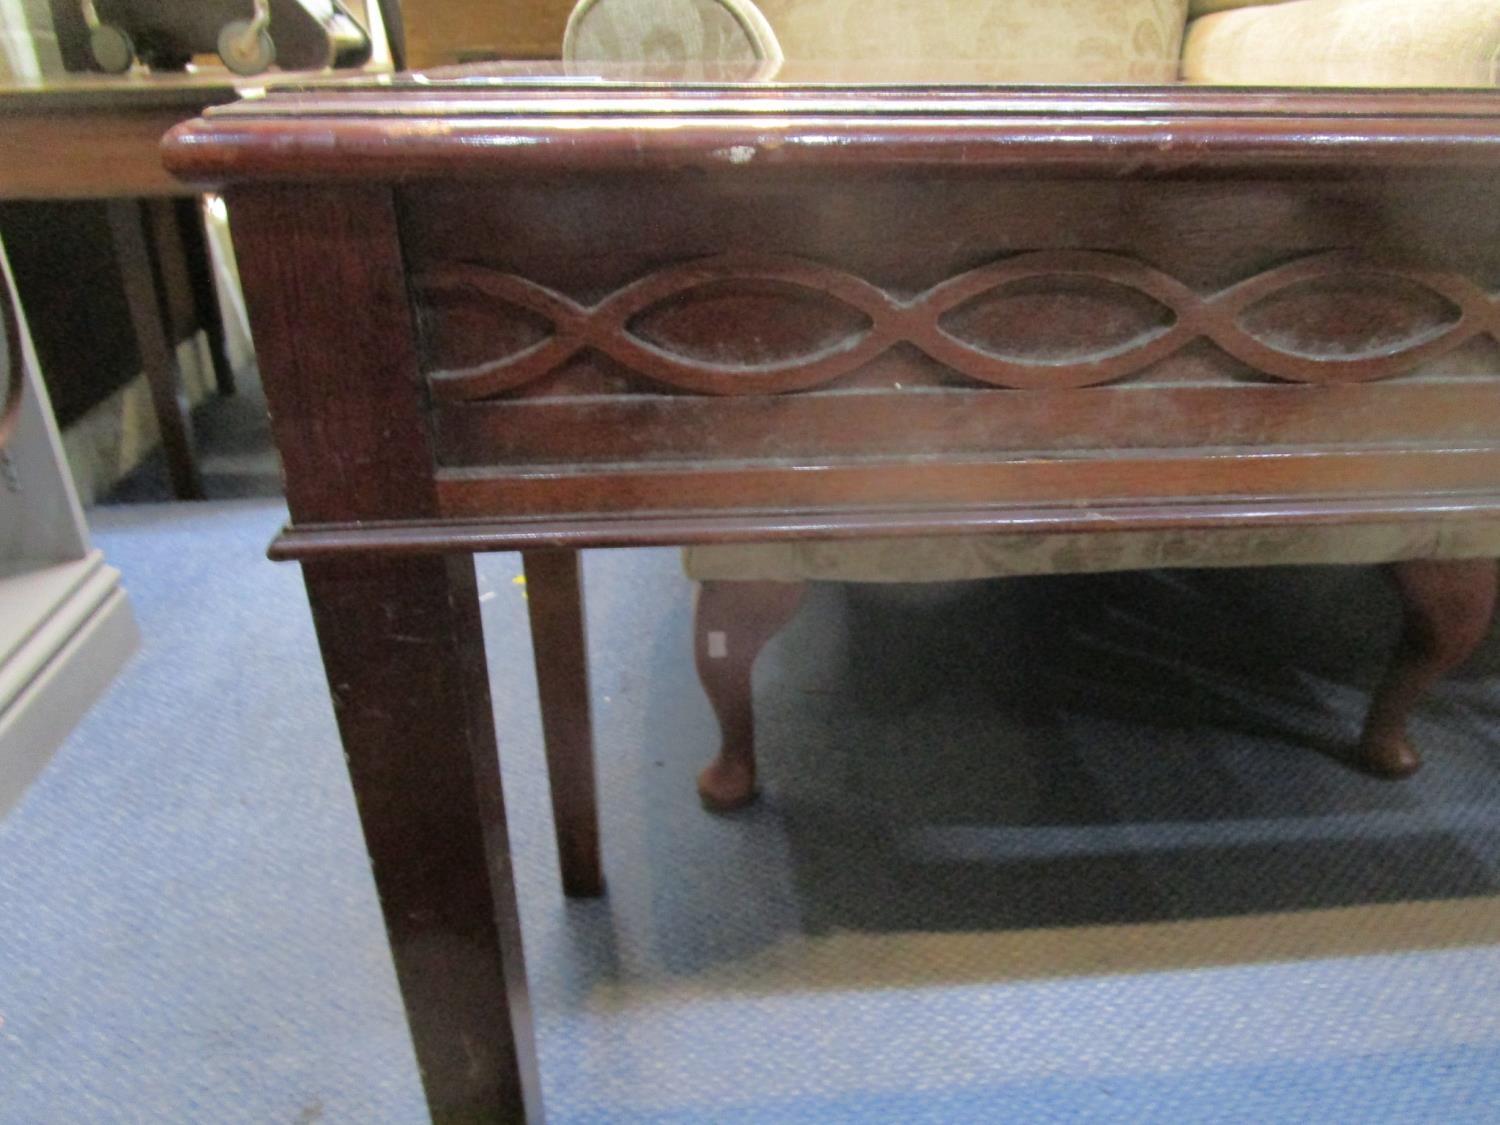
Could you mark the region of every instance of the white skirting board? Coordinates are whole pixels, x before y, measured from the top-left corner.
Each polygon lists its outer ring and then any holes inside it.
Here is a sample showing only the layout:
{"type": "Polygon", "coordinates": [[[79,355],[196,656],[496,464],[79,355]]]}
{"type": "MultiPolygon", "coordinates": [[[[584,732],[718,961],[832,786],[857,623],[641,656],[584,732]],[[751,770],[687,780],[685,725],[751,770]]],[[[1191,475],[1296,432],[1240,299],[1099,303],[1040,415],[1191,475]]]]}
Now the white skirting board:
{"type": "Polygon", "coordinates": [[[16,426],[0,453],[0,816],[4,816],[46,764],[56,748],[140,643],[138,632],[120,584],[120,576],[89,543],[82,512],[63,458],[60,440],[23,317],[6,315],[15,307],[10,269],[0,246],[0,387],[8,389],[18,341],[22,392],[16,426]]]}
{"type": "Polygon", "coordinates": [[[94,550],[83,559],[0,578],[0,619],[7,623],[6,636],[0,639],[0,817],[13,807],[31,781],[38,776],[68,733],[106,688],[139,644],[139,633],[115,569],[104,564],[101,554],[94,550]]]}

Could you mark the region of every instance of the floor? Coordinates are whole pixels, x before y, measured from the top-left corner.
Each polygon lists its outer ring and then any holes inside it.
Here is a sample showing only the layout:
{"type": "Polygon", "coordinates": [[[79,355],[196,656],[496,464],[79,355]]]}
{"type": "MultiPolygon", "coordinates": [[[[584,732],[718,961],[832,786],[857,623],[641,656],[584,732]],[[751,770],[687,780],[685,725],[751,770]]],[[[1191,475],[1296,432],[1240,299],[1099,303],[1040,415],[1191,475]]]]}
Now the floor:
{"type": "MultiPolygon", "coordinates": [[[[671,551],[586,556],[609,898],[570,904],[559,896],[518,562],[505,554],[479,560],[483,608],[548,1107],[553,1122],[1500,1121],[1500,636],[1423,710],[1416,731],[1430,764],[1410,783],[1381,783],[1351,772],[1341,760],[1394,629],[1394,600],[1372,571],[1339,568],[1068,577],[942,587],[820,587],[762,660],[757,679],[766,798],[747,813],[715,819],[698,808],[691,781],[714,740],[714,723],[691,675],[688,586],[671,551]]],[[[271,497],[194,505],[126,504],[93,512],[98,543],[123,572],[146,637],[142,652],[0,828],[0,1122],[422,1122],[422,1101],[297,572],[262,557],[284,511],[271,497]]]]}
{"type": "MultiPolygon", "coordinates": [[[[276,498],[282,496],[279,463],[272,440],[266,402],[258,374],[253,365],[235,375],[235,394],[212,396],[195,408],[192,419],[195,447],[205,495],[212,499],[276,498]]],[[[159,502],[172,499],[171,485],[164,456],[159,448],[103,498],[104,505],[159,502]]]]}

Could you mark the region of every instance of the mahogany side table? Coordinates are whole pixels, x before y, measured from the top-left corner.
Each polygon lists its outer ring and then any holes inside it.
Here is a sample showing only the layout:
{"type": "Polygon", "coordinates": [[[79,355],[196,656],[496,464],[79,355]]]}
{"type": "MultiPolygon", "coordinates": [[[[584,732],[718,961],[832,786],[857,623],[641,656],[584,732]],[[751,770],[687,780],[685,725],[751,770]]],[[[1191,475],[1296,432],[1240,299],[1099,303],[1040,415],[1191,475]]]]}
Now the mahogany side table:
{"type": "MultiPolygon", "coordinates": [[[[1500,93],[658,84],[497,74],[282,92],[214,111],[169,135],[167,164],[192,182],[227,182],[239,259],[293,518],[272,554],[301,562],[432,1114],[542,1118],[472,560],[474,551],[524,551],[562,866],[571,893],[600,891],[578,548],[1021,530],[1029,531],[1379,525],[1493,528],[1500,517],[1500,93]]],[[[1389,698],[1399,725],[1426,680],[1412,673],[1389,698]]]]}

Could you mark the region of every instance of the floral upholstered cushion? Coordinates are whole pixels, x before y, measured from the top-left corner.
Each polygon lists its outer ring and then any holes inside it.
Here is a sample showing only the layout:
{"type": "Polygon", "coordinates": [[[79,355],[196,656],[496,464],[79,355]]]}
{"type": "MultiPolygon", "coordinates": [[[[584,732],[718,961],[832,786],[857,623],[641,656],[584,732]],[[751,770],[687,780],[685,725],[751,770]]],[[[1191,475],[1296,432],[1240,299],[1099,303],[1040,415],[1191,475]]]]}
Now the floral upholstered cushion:
{"type": "Polygon", "coordinates": [[[1500,4],[1492,0],[1294,0],[1288,3],[1239,8],[1199,18],[1191,26],[1183,52],[1183,76],[1191,81],[1213,84],[1351,86],[1491,86],[1500,83],[1500,4]]]}
{"type": "Polygon", "coordinates": [[[848,64],[851,72],[870,74],[869,63],[880,63],[880,73],[894,80],[905,77],[942,79],[944,64],[954,64],[956,73],[969,80],[1085,82],[1169,81],[1176,76],[1188,0],[926,0],[760,0],[787,60],[848,64]]]}
{"type": "Polygon", "coordinates": [[[844,75],[885,79],[1062,82],[1170,81],[1175,78],[1189,0],[876,0],[597,0],[581,0],[571,17],[563,54],[574,62],[642,62],[672,66],[688,79],[727,63],[784,58],[795,64],[815,64],[818,77],[835,80],[844,75]]]}

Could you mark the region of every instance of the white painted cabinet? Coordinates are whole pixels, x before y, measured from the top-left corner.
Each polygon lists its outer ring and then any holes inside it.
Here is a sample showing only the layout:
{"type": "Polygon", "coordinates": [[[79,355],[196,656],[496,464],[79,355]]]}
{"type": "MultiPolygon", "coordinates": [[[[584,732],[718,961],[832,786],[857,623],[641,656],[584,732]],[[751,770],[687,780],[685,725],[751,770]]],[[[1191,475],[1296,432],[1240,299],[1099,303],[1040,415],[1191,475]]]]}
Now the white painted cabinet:
{"type": "Polygon", "coordinates": [[[3,251],[0,246],[0,411],[17,379],[21,380],[20,403],[0,453],[0,816],[17,800],[28,783],[41,772],[54,749],[113,678],[138,643],[138,632],[117,573],[91,545],[69,474],[3,251]]]}

